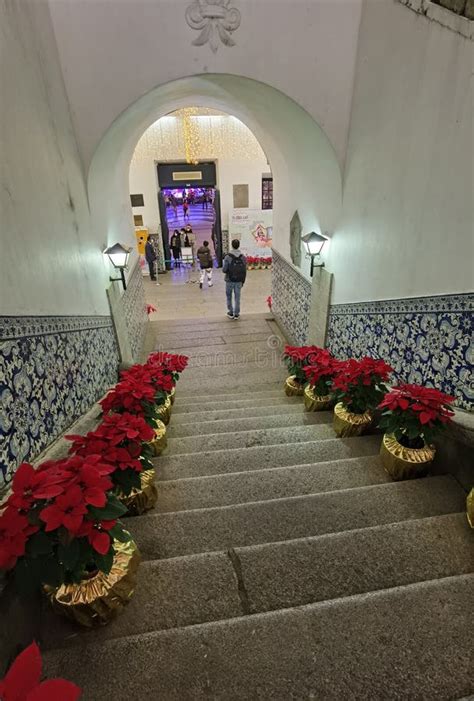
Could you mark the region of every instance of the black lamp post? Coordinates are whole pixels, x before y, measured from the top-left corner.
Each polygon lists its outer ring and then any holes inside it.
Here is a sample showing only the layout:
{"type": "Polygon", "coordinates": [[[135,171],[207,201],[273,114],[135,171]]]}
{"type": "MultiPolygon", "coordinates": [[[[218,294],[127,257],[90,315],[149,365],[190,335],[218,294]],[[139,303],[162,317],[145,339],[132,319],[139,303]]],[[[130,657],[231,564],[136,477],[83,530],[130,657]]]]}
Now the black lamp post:
{"type": "Polygon", "coordinates": [[[320,254],[324,245],[328,239],[325,237],[313,231],[301,238],[307,255],[311,257],[311,262],[310,275],[313,276],[314,268],[326,267],[324,261],[318,265],[314,265],[314,258],[320,254]]]}
{"type": "Polygon", "coordinates": [[[105,249],[103,253],[107,255],[114,268],[120,270],[121,278],[115,278],[109,277],[109,281],[122,281],[123,289],[126,290],[125,270],[127,267],[131,248],[126,247],[119,243],[117,243],[112,246],[105,249]]]}

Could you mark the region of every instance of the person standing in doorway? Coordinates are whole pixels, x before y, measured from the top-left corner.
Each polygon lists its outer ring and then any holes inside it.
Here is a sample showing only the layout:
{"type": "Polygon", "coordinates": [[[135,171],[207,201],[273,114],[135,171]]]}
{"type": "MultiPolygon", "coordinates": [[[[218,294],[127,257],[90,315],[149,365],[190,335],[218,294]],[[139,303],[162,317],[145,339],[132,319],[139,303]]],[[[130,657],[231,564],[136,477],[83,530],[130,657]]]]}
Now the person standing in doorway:
{"type": "Polygon", "coordinates": [[[194,264],[195,254],[196,256],[195,249],[196,237],[190,224],[188,224],[185,228],[185,234],[187,237],[190,245],[192,249],[193,262],[193,266],[194,264]]]}
{"type": "Polygon", "coordinates": [[[176,267],[180,264],[181,252],[181,239],[179,230],[175,229],[171,238],[170,243],[170,247],[172,251],[174,260],[174,266],[176,267]]]}
{"type": "Polygon", "coordinates": [[[227,306],[227,316],[231,319],[238,320],[240,316],[240,300],[242,287],[245,282],[247,269],[246,266],[246,258],[239,249],[240,243],[238,239],[234,239],[231,244],[232,248],[229,254],[225,256],[223,264],[223,273],[225,273],[227,306]]]}
{"type": "Polygon", "coordinates": [[[189,221],[189,205],[186,199],[183,199],[182,208],[183,206],[183,219],[189,221]]]}
{"type": "Polygon", "coordinates": [[[202,204],[202,209],[207,211],[208,209],[208,204],[209,200],[207,191],[204,191],[203,195],[202,204]]]}
{"type": "Polygon", "coordinates": [[[145,246],[145,258],[149,268],[150,280],[156,281],[155,262],[157,258],[155,251],[151,242],[150,238],[148,236],[145,246]]]}
{"type": "Polygon", "coordinates": [[[171,203],[173,209],[175,219],[177,216],[177,201],[173,193],[170,197],[171,203]]]}
{"type": "Polygon", "coordinates": [[[200,274],[200,279],[199,286],[202,290],[204,279],[207,274],[208,288],[213,286],[212,278],[213,264],[212,254],[210,250],[208,241],[204,241],[202,246],[198,249],[197,254],[201,269],[200,274]]]}

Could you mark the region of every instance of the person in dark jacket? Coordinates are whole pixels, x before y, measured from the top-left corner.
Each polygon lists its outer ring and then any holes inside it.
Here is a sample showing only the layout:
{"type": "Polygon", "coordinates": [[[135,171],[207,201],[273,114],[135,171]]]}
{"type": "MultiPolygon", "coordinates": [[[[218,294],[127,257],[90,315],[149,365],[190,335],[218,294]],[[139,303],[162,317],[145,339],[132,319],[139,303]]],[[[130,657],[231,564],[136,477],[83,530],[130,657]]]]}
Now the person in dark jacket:
{"type": "Polygon", "coordinates": [[[211,250],[210,250],[208,241],[204,241],[202,246],[198,249],[197,253],[197,257],[199,261],[201,270],[200,273],[200,280],[199,285],[201,290],[203,287],[203,283],[206,275],[207,275],[208,287],[212,287],[213,285],[212,278],[213,262],[211,250]]]}
{"type": "Polygon", "coordinates": [[[145,258],[147,262],[149,268],[150,278],[152,281],[156,281],[155,262],[157,258],[155,251],[151,242],[150,238],[148,236],[145,246],[145,258]]]}
{"type": "Polygon", "coordinates": [[[240,243],[237,238],[232,241],[232,247],[230,253],[225,256],[222,269],[225,274],[227,306],[228,309],[227,314],[228,318],[238,320],[240,316],[240,302],[241,290],[246,278],[246,258],[239,249],[240,243]]]}
{"type": "Polygon", "coordinates": [[[170,247],[173,253],[174,263],[175,267],[180,264],[181,254],[181,236],[179,230],[175,229],[171,238],[170,243],[170,247]]]}

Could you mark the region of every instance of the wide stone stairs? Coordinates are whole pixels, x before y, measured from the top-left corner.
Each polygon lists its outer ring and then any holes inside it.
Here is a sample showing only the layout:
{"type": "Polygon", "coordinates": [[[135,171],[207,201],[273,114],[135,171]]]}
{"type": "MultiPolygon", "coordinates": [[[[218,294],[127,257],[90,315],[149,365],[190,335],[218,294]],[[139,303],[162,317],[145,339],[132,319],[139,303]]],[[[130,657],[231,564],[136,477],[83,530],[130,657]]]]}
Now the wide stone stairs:
{"type": "Polygon", "coordinates": [[[84,688],[84,701],[232,699],[417,699],[456,699],[474,694],[472,628],[474,601],[474,564],[472,535],[464,513],[465,493],[449,474],[393,484],[381,467],[378,456],[380,435],[337,440],[331,427],[331,412],[305,414],[302,399],[285,397],[282,384],[286,374],[280,359],[282,342],[275,323],[260,315],[236,321],[220,320],[163,322],[152,328],[147,351],[159,346],[188,354],[192,362],[179,382],[166,453],[156,459],[159,495],[156,509],[126,522],[143,555],[136,594],[122,616],[105,628],[81,632],[46,611],[43,622],[46,672],[71,678],[84,688]]]}

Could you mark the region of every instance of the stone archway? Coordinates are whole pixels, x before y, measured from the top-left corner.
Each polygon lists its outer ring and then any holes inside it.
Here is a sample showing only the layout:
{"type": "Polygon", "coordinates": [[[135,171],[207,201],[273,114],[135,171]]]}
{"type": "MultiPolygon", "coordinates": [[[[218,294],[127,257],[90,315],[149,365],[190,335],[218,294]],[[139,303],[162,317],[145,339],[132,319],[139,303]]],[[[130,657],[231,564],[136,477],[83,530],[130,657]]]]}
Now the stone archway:
{"type": "Polygon", "coordinates": [[[302,107],[273,87],[248,78],[224,74],[206,74],[177,80],[157,87],[128,107],[113,123],[103,137],[92,159],[88,175],[89,200],[93,226],[100,244],[109,244],[119,241],[131,244],[134,239],[129,197],[128,173],[133,151],[141,135],[155,121],[171,111],[193,104],[208,106],[236,116],[249,127],[260,143],[267,156],[273,172],[275,196],[274,219],[274,245],[283,257],[290,260],[289,226],[294,210],[298,210],[304,230],[317,229],[333,233],[340,214],[342,193],[341,171],[334,150],[323,130],[302,107]]]}

